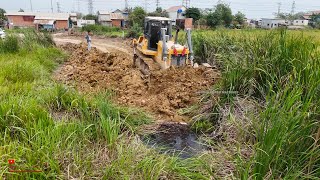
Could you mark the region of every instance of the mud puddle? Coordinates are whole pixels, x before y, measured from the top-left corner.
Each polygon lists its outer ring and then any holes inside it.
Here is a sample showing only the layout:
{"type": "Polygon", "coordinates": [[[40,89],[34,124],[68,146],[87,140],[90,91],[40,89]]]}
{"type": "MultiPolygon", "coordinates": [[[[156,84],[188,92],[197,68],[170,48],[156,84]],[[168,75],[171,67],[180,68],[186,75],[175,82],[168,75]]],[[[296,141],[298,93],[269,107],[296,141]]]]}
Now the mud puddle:
{"type": "Polygon", "coordinates": [[[187,124],[175,123],[165,123],[158,125],[157,129],[153,132],[147,133],[140,136],[140,138],[144,144],[151,148],[157,149],[160,153],[164,153],[168,154],[175,155],[183,159],[190,158],[202,153],[201,152],[209,150],[208,146],[204,145],[198,138],[198,135],[192,132],[187,124]]]}

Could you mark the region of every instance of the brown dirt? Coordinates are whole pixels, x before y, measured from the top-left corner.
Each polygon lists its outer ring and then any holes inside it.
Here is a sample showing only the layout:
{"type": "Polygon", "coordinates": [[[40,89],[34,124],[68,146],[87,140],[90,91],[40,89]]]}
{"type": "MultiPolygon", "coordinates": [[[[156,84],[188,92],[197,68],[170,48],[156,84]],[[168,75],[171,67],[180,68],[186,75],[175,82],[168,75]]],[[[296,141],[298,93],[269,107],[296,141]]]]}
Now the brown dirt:
{"type": "Polygon", "coordinates": [[[145,79],[138,69],[132,67],[132,58],[126,53],[120,51],[104,53],[94,48],[88,53],[84,44],[65,44],[60,47],[71,54],[69,60],[59,68],[55,74],[55,79],[70,85],[75,85],[77,89],[83,92],[98,92],[102,90],[109,89],[114,90],[116,94],[113,101],[122,105],[127,105],[133,107],[139,107],[154,115],[155,119],[163,121],[188,121],[188,117],[179,115],[177,111],[181,109],[197,103],[199,96],[197,92],[208,89],[219,77],[219,73],[215,70],[203,68],[194,68],[190,67],[176,68],[172,68],[165,70],[154,71],[148,80],[145,79]]]}

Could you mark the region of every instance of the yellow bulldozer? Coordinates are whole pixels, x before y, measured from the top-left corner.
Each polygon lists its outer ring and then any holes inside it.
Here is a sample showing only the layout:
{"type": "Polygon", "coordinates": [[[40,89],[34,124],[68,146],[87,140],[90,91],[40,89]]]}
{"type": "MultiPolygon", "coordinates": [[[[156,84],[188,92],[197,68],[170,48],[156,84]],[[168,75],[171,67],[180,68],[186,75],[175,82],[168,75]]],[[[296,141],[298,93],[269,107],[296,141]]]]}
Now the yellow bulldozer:
{"type": "Polygon", "coordinates": [[[193,54],[191,36],[191,30],[187,28],[186,33],[187,41],[186,45],[182,45],[178,44],[177,39],[178,41],[179,27],[176,32],[175,37],[173,37],[172,32],[172,23],[171,19],[163,17],[146,17],[144,23],[144,34],[137,39],[133,39],[134,55],[134,65],[139,68],[141,72],[145,75],[149,75],[152,70],[156,68],[166,69],[172,66],[178,67],[188,65],[193,65],[193,54]]]}

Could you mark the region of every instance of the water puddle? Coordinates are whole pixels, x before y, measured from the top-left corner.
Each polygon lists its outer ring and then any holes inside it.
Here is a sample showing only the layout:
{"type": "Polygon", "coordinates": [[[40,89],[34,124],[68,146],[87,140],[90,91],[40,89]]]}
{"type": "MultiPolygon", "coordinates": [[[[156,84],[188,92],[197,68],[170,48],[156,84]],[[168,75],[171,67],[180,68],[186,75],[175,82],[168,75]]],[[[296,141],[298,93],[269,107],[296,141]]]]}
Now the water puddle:
{"type": "Polygon", "coordinates": [[[154,148],[159,149],[160,153],[165,153],[178,155],[179,157],[184,159],[189,158],[195,156],[204,151],[208,150],[208,147],[203,144],[198,140],[198,136],[190,131],[189,127],[185,124],[175,123],[167,123],[163,124],[160,124],[158,128],[153,132],[148,134],[141,137],[141,139],[144,143],[150,147],[154,148]]]}

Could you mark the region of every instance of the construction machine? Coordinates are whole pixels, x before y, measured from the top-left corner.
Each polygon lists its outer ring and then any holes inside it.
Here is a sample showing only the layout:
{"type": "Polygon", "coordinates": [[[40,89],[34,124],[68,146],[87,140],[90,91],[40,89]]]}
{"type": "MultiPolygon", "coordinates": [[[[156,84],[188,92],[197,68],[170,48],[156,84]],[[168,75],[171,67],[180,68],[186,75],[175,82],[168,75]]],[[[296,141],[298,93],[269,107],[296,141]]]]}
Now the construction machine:
{"type": "Polygon", "coordinates": [[[139,68],[141,72],[145,75],[149,75],[153,69],[157,68],[166,69],[172,66],[176,67],[189,65],[193,66],[193,53],[191,37],[191,30],[187,28],[186,33],[187,41],[186,45],[181,45],[177,42],[178,40],[179,28],[177,30],[174,39],[172,33],[172,23],[171,19],[163,17],[146,17],[144,23],[144,32],[143,36],[140,36],[138,40],[136,39],[133,40],[134,54],[134,65],[139,68]]]}

